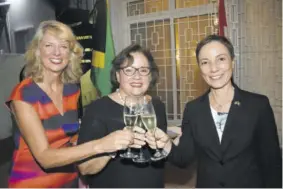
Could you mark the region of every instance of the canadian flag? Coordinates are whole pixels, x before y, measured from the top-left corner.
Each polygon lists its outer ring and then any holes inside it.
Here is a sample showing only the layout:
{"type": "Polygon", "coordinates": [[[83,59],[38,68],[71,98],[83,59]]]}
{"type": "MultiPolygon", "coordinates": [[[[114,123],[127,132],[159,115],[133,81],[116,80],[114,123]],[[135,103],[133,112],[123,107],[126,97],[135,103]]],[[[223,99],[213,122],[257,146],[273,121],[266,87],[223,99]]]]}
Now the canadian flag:
{"type": "Polygon", "coordinates": [[[224,0],[217,0],[219,1],[218,12],[219,28],[218,33],[220,36],[224,36],[225,35],[224,30],[224,29],[227,25],[226,15],[225,8],[224,0]]]}

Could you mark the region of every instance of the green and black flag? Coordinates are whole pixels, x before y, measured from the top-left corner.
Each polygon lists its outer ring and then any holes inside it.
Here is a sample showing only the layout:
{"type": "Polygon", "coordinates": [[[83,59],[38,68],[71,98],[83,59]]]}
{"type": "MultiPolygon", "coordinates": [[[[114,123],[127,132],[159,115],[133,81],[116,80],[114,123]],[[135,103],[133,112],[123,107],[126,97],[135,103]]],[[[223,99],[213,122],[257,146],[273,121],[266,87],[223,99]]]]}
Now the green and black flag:
{"type": "Polygon", "coordinates": [[[96,20],[95,27],[93,31],[93,50],[91,74],[91,79],[93,83],[99,91],[101,96],[108,95],[111,91],[112,87],[110,79],[110,72],[112,64],[112,61],[115,55],[114,50],[110,20],[109,9],[109,5],[107,0],[97,0],[96,7],[97,15],[96,20]]]}

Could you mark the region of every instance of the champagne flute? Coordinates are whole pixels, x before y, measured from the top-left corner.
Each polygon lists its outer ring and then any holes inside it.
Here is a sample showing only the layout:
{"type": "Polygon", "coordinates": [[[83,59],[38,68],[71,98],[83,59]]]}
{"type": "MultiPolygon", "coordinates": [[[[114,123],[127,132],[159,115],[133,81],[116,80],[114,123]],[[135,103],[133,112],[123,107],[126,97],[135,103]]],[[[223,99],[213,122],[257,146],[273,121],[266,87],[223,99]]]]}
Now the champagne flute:
{"type": "MultiPolygon", "coordinates": [[[[138,98],[131,96],[126,96],[124,101],[123,114],[124,121],[126,128],[132,131],[134,126],[136,123],[138,111],[138,98]]],[[[121,154],[120,153],[120,157],[128,159],[131,159],[136,157],[136,155],[131,152],[131,148],[128,147],[126,152],[121,154]]]]}
{"type": "MultiPolygon", "coordinates": [[[[138,154],[136,158],[133,158],[133,162],[140,163],[144,163],[149,162],[150,159],[146,158],[143,152],[143,147],[141,147],[138,154]]],[[[141,105],[140,107],[140,111],[137,118],[136,122],[136,126],[141,127],[139,128],[145,129],[144,125],[142,121],[141,114],[141,105]]]]}
{"type": "MultiPolygon", "coordinates": [[[[147,130],[153,134],[154,136],[157,125],[157,121],[155,112],[151,99],[150,99],[145,96],[144,95],[142,102],[142,110],[141,115],[142,121],[147,130]]],[[[162,159],[166,157],[157,147],[155,153],[151,159],[153,161],[157,161],[162,159]]]]}

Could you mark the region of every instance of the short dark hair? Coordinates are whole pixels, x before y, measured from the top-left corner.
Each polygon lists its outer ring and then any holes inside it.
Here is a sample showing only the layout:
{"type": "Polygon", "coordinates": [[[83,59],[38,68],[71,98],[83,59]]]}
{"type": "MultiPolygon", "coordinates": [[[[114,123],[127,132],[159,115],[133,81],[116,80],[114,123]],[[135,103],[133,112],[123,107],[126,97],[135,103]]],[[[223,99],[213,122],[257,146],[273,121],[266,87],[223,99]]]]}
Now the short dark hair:
{"type": "Polygon", "coordinates": [[[113,86],[113,90],[117,89],[119,87],[119,83],[116,76],[116,72],[117,72],[121,69],[121,65],[126,62],[127,62],[127,66],[129,66],[133,64],[134,59],[131,53],[135,53],[137,52],[142,54],[147,58],[149,65],[151,78],[150,87],[154,87],[157,82],[159,75],[159,70],[155,61],[151,53],[148,49],[142,47],[138,44],[131,44],[120,52],[114,59],[112,62],[111,77],[111,82],[113,86]]]}
{"type": "Polygon", "coordinates": [[[200,41],[197,45],[196,50],[196,54],[197,62],[199,62],[199,55],[200,51],[202,48],[204,46],[209,43],[214,41],[218,42],[222,44],[228,49],[231,59],[233,60],[235,56],[234,52],[234,48],[231,42],[230,41],[230,40],[223,36],[215,35],[210,35],[206,37],[200,41]]]}

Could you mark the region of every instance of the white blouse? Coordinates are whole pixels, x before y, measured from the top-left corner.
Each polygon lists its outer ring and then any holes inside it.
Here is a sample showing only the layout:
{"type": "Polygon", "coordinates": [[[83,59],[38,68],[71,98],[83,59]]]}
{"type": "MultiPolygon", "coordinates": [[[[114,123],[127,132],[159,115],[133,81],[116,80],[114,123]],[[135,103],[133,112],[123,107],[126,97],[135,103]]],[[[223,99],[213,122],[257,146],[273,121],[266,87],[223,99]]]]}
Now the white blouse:
{"type": "Polygon", "coordinates": [[[221,143],[223,133],[225,126],[226,121],[228,116],[228,113],[224,112],[218,112],[211,106],[210,106],[212,114],[216,128],[218,135],[220,143],[221,143]]]}

